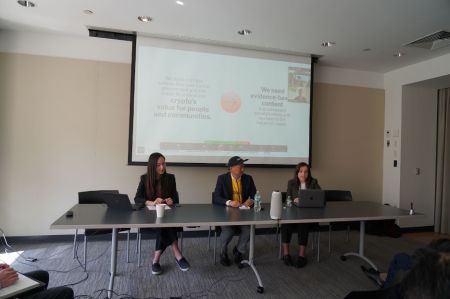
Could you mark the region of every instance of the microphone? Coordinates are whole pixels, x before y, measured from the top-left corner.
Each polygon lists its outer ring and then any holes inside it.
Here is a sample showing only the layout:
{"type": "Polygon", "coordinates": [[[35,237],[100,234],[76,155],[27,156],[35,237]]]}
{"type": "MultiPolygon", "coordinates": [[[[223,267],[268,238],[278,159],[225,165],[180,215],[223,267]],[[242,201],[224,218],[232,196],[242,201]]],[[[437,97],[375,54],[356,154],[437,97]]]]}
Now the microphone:
{"type": "Polygon", "coordinates": [[[413,202],[411,202],[410,207],[409,215],[414,215],[415,213],[413,207],[413,202]]]}

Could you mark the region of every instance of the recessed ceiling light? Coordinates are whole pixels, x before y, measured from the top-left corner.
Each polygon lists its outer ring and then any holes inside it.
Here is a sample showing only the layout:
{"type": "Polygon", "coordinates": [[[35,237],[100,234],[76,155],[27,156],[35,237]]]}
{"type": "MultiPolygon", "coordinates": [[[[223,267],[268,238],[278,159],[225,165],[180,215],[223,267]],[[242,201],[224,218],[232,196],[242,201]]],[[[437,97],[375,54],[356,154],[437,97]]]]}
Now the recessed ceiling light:
{"type": "Polygon", "coordinates": [[[138,20],[142,21],[143,22],[151,22],[152,20],[152,18],[148,16],[138,16],[138,20]]]}
{"type": "Polygon", "coordinates": [[[181,6],[184,6],[184,2],[179,0],[178,0],[176,1],[175,2],[175,3],[181,6]]]}
{"type": "Polygon", "coordinates": [[[35,3],[34,3],[30,1],[26,1],[20,0],[16,2],[18,2],[18,4],[20,4],[21,6],[28,7],[35,7],[35,3]]]}
{"type": "Polygon", "coordinates": [[[394,53],[393,56],[396,57],[401,57],[406,55],[406,53],[402,52],[396,52],[398,53],[394,53]]]}
{"type": "Polygon", "coordinates": [[[83,10],[83,13],[87,15],[91,15],[95,13],[91,10],[85,9],[87,10],[83,10]]]}
{"type": "Polygon", "coordinates": [[[250,35],[252,32],[252,31],[248,29],[244,29],[239,31],[238,30],[238,34],[246,36],[246,35],[250,35]]]}
{"type": "Polygon", "coordinates": [[[337,44],[334,42],[322,42],[321,46],[324,47],[331,47],[337,44]]]}

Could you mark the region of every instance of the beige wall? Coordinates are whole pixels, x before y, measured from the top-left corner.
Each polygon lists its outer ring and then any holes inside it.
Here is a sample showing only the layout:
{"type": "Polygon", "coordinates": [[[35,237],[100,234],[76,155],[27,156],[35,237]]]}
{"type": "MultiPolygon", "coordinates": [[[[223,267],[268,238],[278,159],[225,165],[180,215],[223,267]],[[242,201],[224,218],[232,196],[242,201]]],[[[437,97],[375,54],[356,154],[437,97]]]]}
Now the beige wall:
{"type": "Polygon", "coordinates": [[[326,84],[315,84],[313,119],[313,151],[312,155],[313,174],[319,178],[323,189],[347,189],[352,191],[354,200],[378,202],[382,203],[382,170],[383,148],[384,108],[384,91],[379,89],[326,84]]]}
{"type": "MultiPolygon", "coordinates": [[[[0,227],[9,235],[33,235],[70,233],[65,231],[49,231],[49,225],[66,210],[77,202],[77,192],[83,190],[114,188],[133,197],[140,174],[145,171],[144,167],[127,166],[130,71],[129,64],[18,54],[0,54],[0,227]]],[[[313,172],[324,189],[343,188],[352,190],[356,200],[382,201],[382,165],[384,110],[384,90],[318,83],[315,86],[315,98],[313,118],[313,172]]],[[[182,203],[209,203],[217,174],[224,172],[225,168],[204,168],[170,167],[169,171],[175,174],[182,203]]],[[[248,168],[247,172],[253,175],[258,188],[262,191],[263,201],[267,200],[272,189],[284,190],[288,179],[292,176],[292,169],[270,169],[248,168]]]]}

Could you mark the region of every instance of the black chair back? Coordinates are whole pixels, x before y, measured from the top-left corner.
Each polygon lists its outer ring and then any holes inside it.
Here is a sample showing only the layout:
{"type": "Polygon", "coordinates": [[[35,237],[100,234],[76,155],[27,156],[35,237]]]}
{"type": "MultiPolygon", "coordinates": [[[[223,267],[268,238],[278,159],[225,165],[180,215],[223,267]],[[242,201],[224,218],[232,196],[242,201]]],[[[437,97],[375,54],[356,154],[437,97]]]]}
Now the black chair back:
{"type": "Polygon", "coordinates": [[[352,201],[352,196],[351,191],[343,190],[325,190],[325,195],[326,201],[352,201]]]}
{"type": "MultiPolygon", "coordinates": [[[[101,204],[105,203],[104,198],[103,200],[103,195],[108,193],[119,194],[119,190],[96,190],[94,191],[83,191],[78,193],[78,198],[79,204],[101,204]]],[[[112,232],[112,230],[110,229],[85,229],[85,233],[83,233],[87,236],[99,235],[108,234],[112,232]]],[[[130,229],[119,229],[119,231],[128,230],[130,229]]]]}
{"type": "Polygon", "coordinates": [[[281,192],[282,196],[282,202],[285,203],[287,198],[287,192],[281,192]]]}
{"type": "Polygon", "coordinates": [[[95,191],[87,191],[79,192],[78,194],[78,198],[79,204],[100,204],[104,203],[104,201],[102,195],[106,193],[110,193],[117,194],[120,192],[117,190],[97,190],[95,191]]]}

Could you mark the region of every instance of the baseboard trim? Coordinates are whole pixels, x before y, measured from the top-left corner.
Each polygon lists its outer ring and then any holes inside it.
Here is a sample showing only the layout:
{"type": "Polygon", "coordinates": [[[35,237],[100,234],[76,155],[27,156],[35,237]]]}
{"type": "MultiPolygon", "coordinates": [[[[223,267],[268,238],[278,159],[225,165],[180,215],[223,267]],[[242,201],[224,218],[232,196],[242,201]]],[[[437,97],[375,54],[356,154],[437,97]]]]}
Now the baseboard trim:
{"type": "Polygon", "coordinates": [[[425,226],[421,227],[407,227],[401,228],[402,233],[408,233],[425,232],[434,232],[434,226],[425,226]]]}

